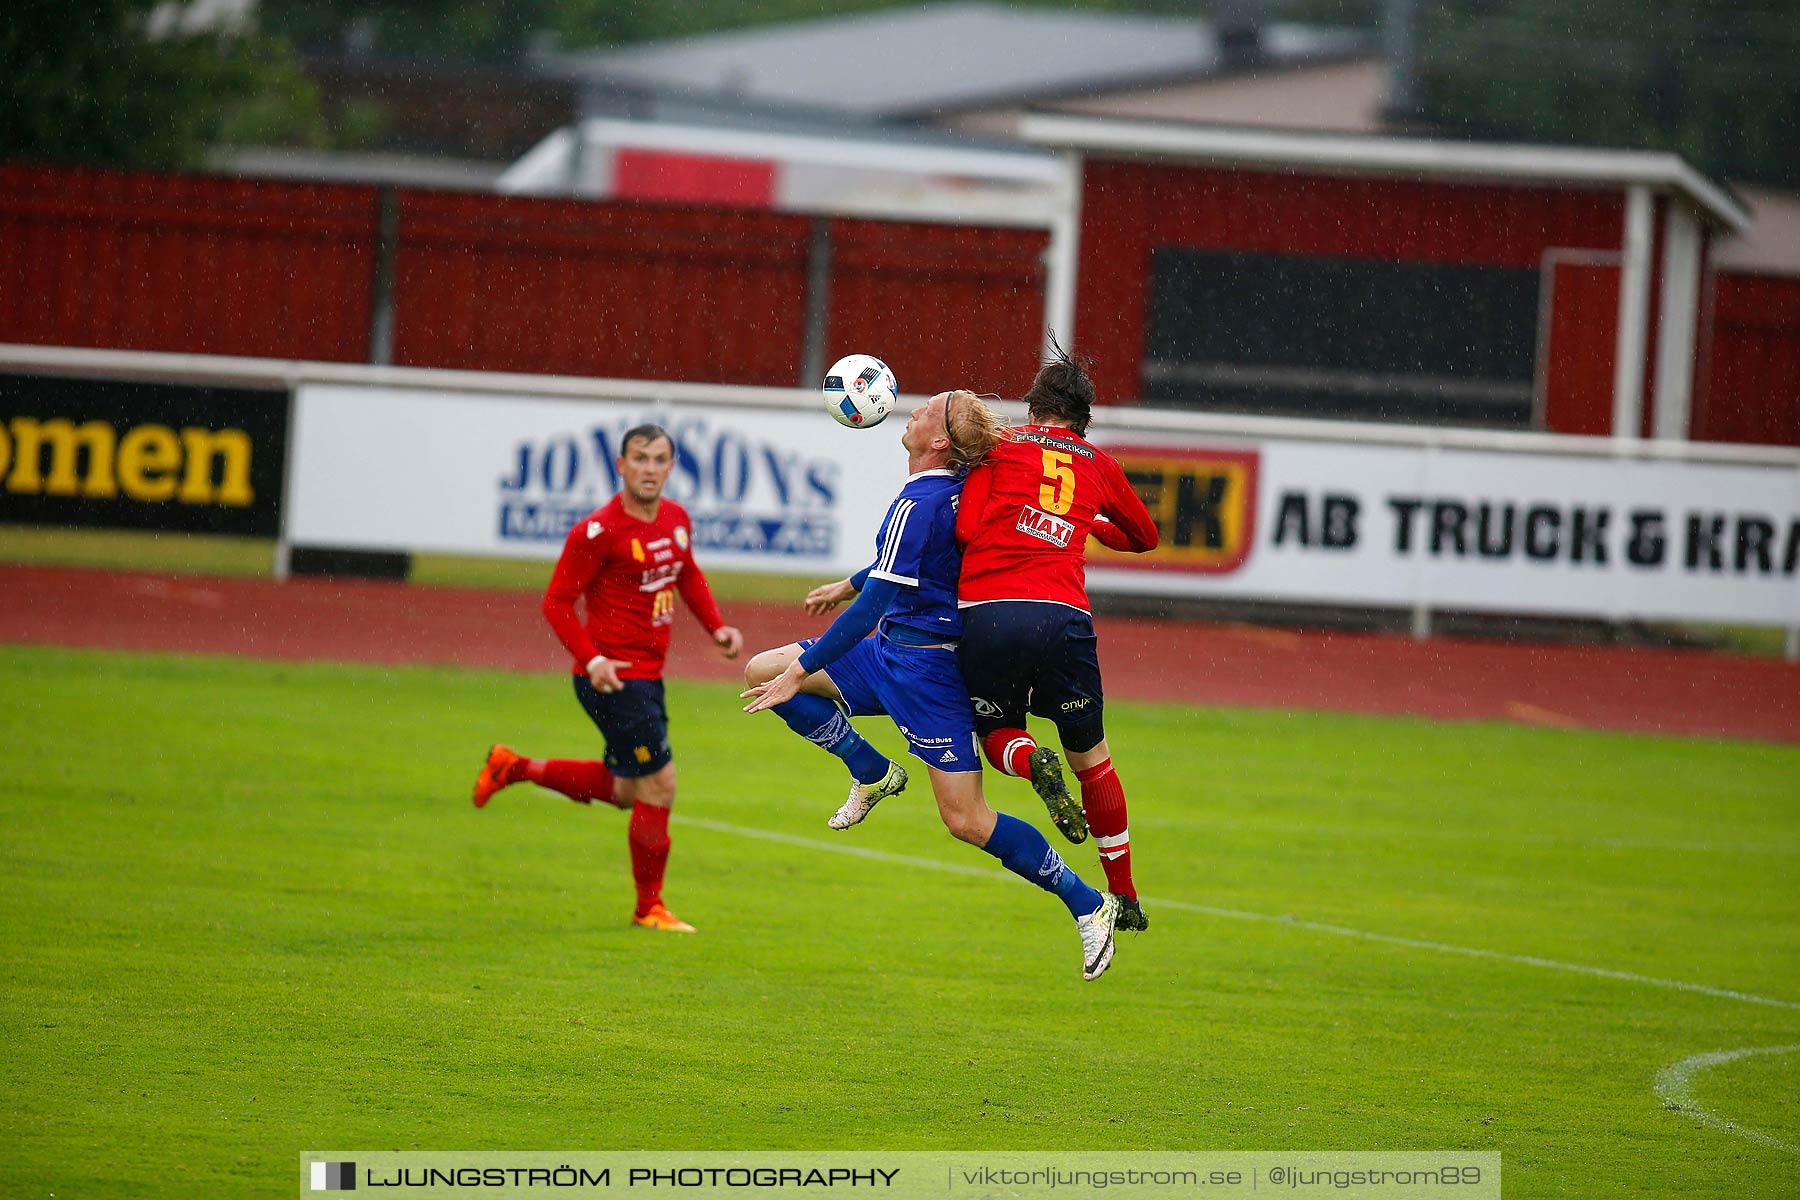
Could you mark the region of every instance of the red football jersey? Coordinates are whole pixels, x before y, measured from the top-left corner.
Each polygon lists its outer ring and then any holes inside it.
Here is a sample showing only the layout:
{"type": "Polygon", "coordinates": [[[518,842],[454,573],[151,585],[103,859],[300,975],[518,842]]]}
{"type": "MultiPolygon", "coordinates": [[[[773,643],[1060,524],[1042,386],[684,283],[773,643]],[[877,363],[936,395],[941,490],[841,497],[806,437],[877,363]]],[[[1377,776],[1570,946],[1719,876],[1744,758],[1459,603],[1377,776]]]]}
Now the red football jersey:
{"type": "Polygon", "coordinates": [[[670,639],[677,591],[710,635],[725,624],[703,575],[691,556],[691,519],[679,504],[662,498],[654,521],[644,522],[626,513],[618,496],[571,528],[543,599],[543,613],[574,660],[574,673],[586,674],[586,664],[597,654],[630,664],[617,670],[620,679],[660,679],[670,639]],[[585,600],[586,620],[577,617],[575,598],[585,600]]]}
{"type": "Polygon", "coordinates": [[[1132,551],[1152,550],[1158,542],[1157,526],[1116,460],[1068,428],[1029,424],[1016,429],[969,474],[963,489],[956,529],[957,540],[965,546],[958,595],[959,606],[1006,600],[1056,601],[1087,611],[1089,606],[1085,588],[1085,547],[1090,531],[1110,548],[1132,551]]]}

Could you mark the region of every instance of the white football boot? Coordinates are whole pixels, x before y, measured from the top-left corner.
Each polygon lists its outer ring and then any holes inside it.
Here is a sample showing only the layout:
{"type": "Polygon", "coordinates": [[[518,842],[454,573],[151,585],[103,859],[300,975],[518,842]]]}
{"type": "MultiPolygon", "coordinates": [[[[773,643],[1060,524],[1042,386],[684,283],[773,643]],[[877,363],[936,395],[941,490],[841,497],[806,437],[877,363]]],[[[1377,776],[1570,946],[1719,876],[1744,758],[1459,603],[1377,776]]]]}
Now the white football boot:
{"type": "Polygon", "coordinates": [[[868,784],[856,783],[851,787],[847,800],[828,820],[829,827],[842,831],[860,823],[880,800],[900,793],[908,784],[908,774],[898,762],[891,762],[888,770],[881,780],[868,784]]]}
{"type": "Polygon", "coordinates": [[[1113,932],[1121,907],[1121,898],[1115,894],[1105,892],[1101,906],[1092,913],[1077,918],[1076,922],[1082,943],[1084,959],[1083,978],[1089,981],[1096,979],[1108,969],[1114,956],[1115,946],[1113,932]]]}

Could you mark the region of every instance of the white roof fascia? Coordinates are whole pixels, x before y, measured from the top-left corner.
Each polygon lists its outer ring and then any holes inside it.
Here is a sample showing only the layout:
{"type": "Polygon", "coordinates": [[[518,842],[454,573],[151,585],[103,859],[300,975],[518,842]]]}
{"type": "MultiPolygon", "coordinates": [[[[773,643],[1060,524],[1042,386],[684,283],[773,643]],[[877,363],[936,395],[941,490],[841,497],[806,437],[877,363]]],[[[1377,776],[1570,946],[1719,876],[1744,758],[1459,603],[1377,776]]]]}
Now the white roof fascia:
{"type": "MultiPolygon", "coordinates": [[[[975,225],[1012,228],[1052,229],[1064,204],[1059,200],[1048,197],[1041,199],[1015,195],[979,196],[967,193],[949,196],[926,193],[902,195],[866,194],[837,196],[821,210],[833,216],[930,224],[975,225]]],[[[784,211],[816,211],[811,208],[796,207],[784,211]]]]}
{"type": "Polygon", "coordinates": [[[615,147],[639,147],[703,155],[748,157],[923,174],[952,175],[1055,186],[1065,184],[1067,169],[1054,154],[1028,147],[1016,152],[913,144],[849,137],[839,138],[595,118],[582,122],[582,133],[586,142],[615,147]]]}
{"type": "Polygon", "coordinates": [[[570,165],[575,142],[573,130],[568,126],[553,131],[512,164],[495,182],[496,190],[509,193],[523,193],[559,190],[568,186],[570,165]]]}
{"type": "Polygon", "coordinates": [[[1684,193],[1702,215],[1738,234],[1746,231],[1752,222],[1748,210],[1675,154],[1647,151],[1575,148],[1224,128],[1029,113],[1020,120],[1018,134],[1026,142],[1106,156],[1179,158],[1193,161],[1321,170],[1335,173],[1444,176],[1473,181],[1558,182],[1587,187],[1642,185],[1684,193]]]}

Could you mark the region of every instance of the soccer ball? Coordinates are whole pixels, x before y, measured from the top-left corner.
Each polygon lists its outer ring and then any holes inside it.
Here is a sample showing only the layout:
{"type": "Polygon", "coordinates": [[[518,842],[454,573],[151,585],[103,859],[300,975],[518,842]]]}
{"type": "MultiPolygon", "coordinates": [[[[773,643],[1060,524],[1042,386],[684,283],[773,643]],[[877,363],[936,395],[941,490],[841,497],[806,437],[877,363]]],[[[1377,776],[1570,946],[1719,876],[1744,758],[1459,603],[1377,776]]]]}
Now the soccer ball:
{"type": "Polygon", "coordinates": [[[822,389],[827,409],[833,418],[846,427],[861,429],[879,424],[888,416],[896,403],[898,388],[893,371],[879,359],[865,354],[850,354],[840,359],[828,369],[822,389]]]}

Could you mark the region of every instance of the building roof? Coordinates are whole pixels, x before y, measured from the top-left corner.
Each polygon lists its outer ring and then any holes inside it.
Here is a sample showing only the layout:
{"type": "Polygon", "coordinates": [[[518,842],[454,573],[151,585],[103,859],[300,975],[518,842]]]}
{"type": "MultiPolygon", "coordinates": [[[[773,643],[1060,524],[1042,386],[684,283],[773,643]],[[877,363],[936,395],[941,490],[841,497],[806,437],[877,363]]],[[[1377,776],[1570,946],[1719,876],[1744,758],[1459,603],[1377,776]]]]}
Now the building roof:
{"type": "Polygon", "coordinates": [[[1755,223],[1751,228],[1717,243],[1712,263],[1719,270],[1800,276],[1800,195],[1754,186],[1739,185],[1735,188],[1752,213],[1755,223]]]}
{"type": "MultiPolygon", "coordinates": [[[[724,32],[594,53],[558,55],[545,67],[591,80],[637,83],[759,100],[814,105],[867,116],[912,117],[1212,75],[1234,64],[1214,25],[1202,20],[1015,7],[994,3],[952,2],[724,32]]],[[[1319,61],[1367,52],[1367,35],[1348,30],[1276,24],[1261,29],[1259,60],[1274,66],[1319,61]]]]}
{"type": "Polygon", "coordinates": [[[1014,105],[965,111],[943,117],[941,124],[967,131],[1011,136],[1028,110],[1145,120],[1176,120],[1242,127],[1349,133],[1389,132],[1384,113],[1388,71],[1384,62],[1374,56],[1342,60],[1232,71],[1199,79],[1167,82],[1044,100],[1030,106],[1014,105]]]}
{"type": "Polygon", "coordinates": [[[513,165],[497,181],[498,190],[523,194],[618,195],[611,173],[614,154],[647,151],[678,158],[764,164],[780,173],[773,200],[775,208],[889,219],[1052,228],[1068,209],[1074,185],[1067,163],[1045,151],[1013,142],[996,147],[937,131],[873,130],[770,130],[592,118],[557,131],[513,165]]]}
{"type": "Polygon", "coordinates": [[[1073,150],[1101,158],[1138,158],[1329,174],[1435,178],[1450,181],[1601,187],[1640,185],[1681,195],[1709,222],[1740,235],[1750,229],[1752,214],[1738,199],[1673,153],[1649,151],[1456,141],[1262,129],[1242,129],[1176,122],[1135,121],[1076,115],[1030,114],[1018,121],[1017,134],[1024,140],[1053,149],[1073,150]]]}
{"type": "Polygon", "coordinates": [[[1232,126],[1374,134],[1389,131],[1383,116],[1387,89],[1387,65],[1373,57],[1232,73],[1197,80],[1079,97],[1042,105],[1044,110],[1139,119],[1177,119],[1232,126]]]}

